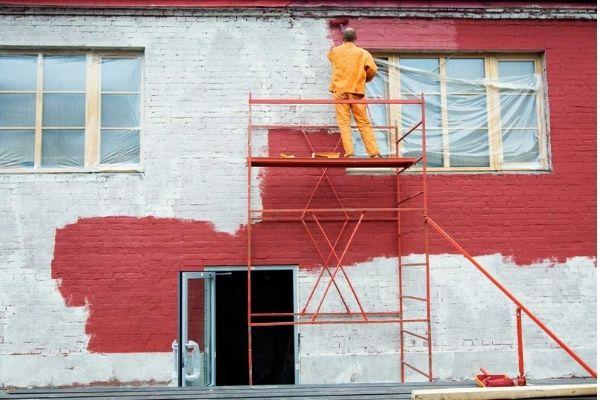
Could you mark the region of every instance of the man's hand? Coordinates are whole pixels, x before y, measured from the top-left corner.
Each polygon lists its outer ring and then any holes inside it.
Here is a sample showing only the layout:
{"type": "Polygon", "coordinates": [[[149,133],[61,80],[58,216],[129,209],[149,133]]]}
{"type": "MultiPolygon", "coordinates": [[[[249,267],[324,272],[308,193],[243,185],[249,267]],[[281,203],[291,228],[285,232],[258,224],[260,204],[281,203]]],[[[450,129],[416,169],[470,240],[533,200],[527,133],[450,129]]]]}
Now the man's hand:
{"type": "Polygon", "coordinates": [[[365,51],[367,58],[366,56],[365,64],[366,78],[366,82],[370,82],[375,76],[377,72],[378,68],[372,56],[369,52],[365,51]]]}
{"type": "Polygon", "coordinates": [[[370,82],[376,75],[376,71],[375,71],[368,66],[365,67],[366,75],[366,82],[370,82]]]}

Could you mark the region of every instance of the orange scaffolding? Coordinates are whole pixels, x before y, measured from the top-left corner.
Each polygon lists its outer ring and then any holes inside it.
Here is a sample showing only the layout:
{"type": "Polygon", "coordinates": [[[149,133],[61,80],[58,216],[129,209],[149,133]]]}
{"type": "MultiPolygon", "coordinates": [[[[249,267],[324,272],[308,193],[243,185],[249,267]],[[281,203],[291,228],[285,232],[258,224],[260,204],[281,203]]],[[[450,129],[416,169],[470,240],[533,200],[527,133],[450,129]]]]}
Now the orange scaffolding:
{"type": "MultiPolygon", "coordinates": [[[[432,381],[432,356],[429,227],[436,231],[464,256],[515,304],[517,321],[517,353],[519,372],[518,384],[525,384],[521,316],[522,311],[592,376],[596,378],[596,372],[581,359],[509,291],[488,272],[437,224],[428,216],[426,112],[426,103],[424,95],[413,99],[371,99],[349,100],[314,99],[256,99],[250,93],[248,107],[247,182],[247,314],[249,382],[252,386],[252,328],[291,325],[358,324],[397,324],[399,328],[400,382],[406,382],[406,367],[432,381]],[[254,129],[289,129],[300,133],[310,151],[314,153],[315,149],[307,132],[338,127],[325,125],[285,124],[253,124],[253,107],[260,105],[330,105],[355,103],[393,105],[418,105],[421,119],[406,132],[400,132],[398,126],[374,126],[375,129],[386,130],[395,144],[394,157],[373,159],[357,158],[314,158],[254,157],[252,150],[254,129]],[[253,313],[252,306],[251,272],[253,268],[253,224],[260,221],[300,222],[317,251],[321,263],[319,272],[308,297],[299,312],[285,313],[253,313]],[[397,223],[397,239],[398,309],[394,311],[384,310],[366,310],[343,264],[349,248],[362,224],[367,221],[388,221],[397,223]],[[303,208],[252,208],[252,168],[321,168],[321,173],[303,208]],[[345,207],[328,174],[329,168],[386,168],[395,170],[396,180],[396,200],[393,207],[369,207],[351,208],[345,207]],[[402,217],[407,213],[416,213],[422,217],[423,262],[404,263],[402,257],[403,240],[402,217]],[[405,268],[420,268],[424,269],[425,293],[419,296],[405,294],[403,276],[405,268]],[[422,340],[426,345],[427,359],[425,368],[407,362],[406,335],[422,340]],[[401,198],[401,174],[418,163],[420,167],[420,190],[405,198],[401,198]],[[310,205],[318,188],[324,181],[328,184],[339,206],[334,208],[316,208],[310,205]],[[418,130],[421,135],[421,153],[419,157],[400,157],[399,144],[418,130]],[[344,309],[340,312],[321,312],[325,298],[330,290],[336,290],[344,309]],[[339,221],[344,225],[335,239],[330,239],[323,228],[323,221],[339,221]],[[417,318],[405,318],[408,303],[417,302],[425,305],[425,314],[417,318]],[[352,309],[335,279],[342,274],[358,309],[352,309]],[[314,222],[328,249],[327,253],[322,252],[314,235],[308,227],[308,222],[314,222]],[[404,203],[420,197],[423,203],[417,207],[402,207],[404,203]],[[292,321],[260,322],[266,317],[290,317],[292,321]],[[328,281],[324,291],[316,302],[316,290],[324,280],[328,281]],[[345,245],[341,246],[340,239],[346,228],[351,234],[345,245]],[[407,325],[420,327],[426,333],[420,334],[408,329],[407,325]],[[339,217],[325,218],[327,214],[339,217]]],[[[338,151],[341,140],[339,140],[332,151],[338,151]]]]}
{"type": "MultiPolygon", "coordinates": [[[[405,213],[417,213],[423,215],[423,221],[427,219],[427,166],[424,99],[400,100],[371,99],[364,101],[368,104],[411,104],[421,107],[421,120],[408,131],[400,135],[397,126],[374,126],[375,129],[386,130],[396,143],[395,157],[374,159],[354,158],[288,158],[254,157],[252,153],[252,139],[254,129],[292,129],[301,134],[311,152],[316,152],[307,131],[335,128],[327,125],[254,125],[252,121],[253,105],[288,105],[292,104],[323,105],[342,103],[356,103],[356,100],[323,100],[255,99],[249,96],[248,148],[248,333],[248,356],[250,384],[252,383],[252,327],[291,325],[347,324],[398,324],[400,328],[400,358],[401,380],[405,381],[405,366],[432,380],[429,271],[427,227],[423,222],[423,233],[425,259],[423,263],[403,264],[401,254],[402,241],[401,216],[405,213]],[[297,313],[253,313],[251,309],[251,287],[250,272],[253,266],[252,245],[253,236],[252,223],[259,221],[293,221],[300,222],[314,246],[321,262],[320,270],[305,303],[297,313]],[[344,259],[359,229],[367,219],[371,221],[388,221],[397,223],[398,291],[398,311],[380,310],[367,311],[343,264],[344,259]],[[306,168],[320,168],[321,173],[308,197],[304,208],[270,209],[251,209],[251,171],[253,167],[306,168]],[[394,168],[396,173],[396,204],[390,207],[346,208],[327,172],[329,168],[394,168]],[[419,267],[425,270],[426,292],[420,296],[403,294],[403,267],[419,267]],[[421,180],[422,190],[404,199],[400,197],[400,173],[422,161],[421,180]],[[410,364],[405,359],[405,334],[424,340],[427,345],[427,364],[425,368],[410,364]],[[397,145],[409,135],[414,133],[421,126],[422,153],[420,157],[400,158],[397,145]],[[339,204],[339,208],[313,208],[311,203],[319,186],[325,181],[339,204]],[[344,225],[334,241],[329,238],[322,225],[326,215],[344,215],[339,221],[344,225]],[[344,312],[321,312],[325,298],[330,290],[336,290],[344,307],[344,312]],[[425,302],[426,314],[419,318],[404,318],[404,308],[406,301],[425,302]],[[328,254],[322,253],[314,235],[308,227],[308,221],[315,224],[321,237],[327,244],[328,254]],[[338,273],[342,275],[352,294],[352,299],[346,299],[336,280],[338,273]],[[402,207],[400,205],[420,195],[424,201],[420,207],[402,207]],[[293,321],[271,322],[260,322],[261,318],[279,316],[293,317],[293,321]],[[405,328],[407,324],[424,325],[424,336],[405,328]],[[352,233],[342,249],[338,250],[340,238],[347,228],[352,233]],[[316,290],[323,281],[327,281],[324,291],[317,300],[316,290]],[[357,308],[352,310],[349,300],[353,300],[357,308]]],[[[339,140],[333,150],[337,150],[340,144],[339,140]]]]}

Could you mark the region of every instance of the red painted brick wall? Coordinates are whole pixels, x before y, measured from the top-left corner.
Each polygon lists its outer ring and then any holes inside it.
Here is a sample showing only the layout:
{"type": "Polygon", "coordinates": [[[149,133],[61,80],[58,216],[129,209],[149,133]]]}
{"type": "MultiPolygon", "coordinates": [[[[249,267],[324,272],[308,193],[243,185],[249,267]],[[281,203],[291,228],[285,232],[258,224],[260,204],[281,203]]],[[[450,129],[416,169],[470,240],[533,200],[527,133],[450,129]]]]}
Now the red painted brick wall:
{"type": "MultiPolygon", "coordinates": [[[[524,265],[543,259],[565,260],[575,256],[595,256],[596,236],[596,68],[595,23],[554,21],[373,20],[359,19],[349,23],[359,31],[359,45],[373,49],[496,50],[545,51],[549,91],[552,165],[554,171],[546,173],[516,174],[512,173],[434,175],[429,178],[430,215],[474,255],[501,253],[524,265]]],[[[101,352],[168,351],[176,332],[177,270],[199,270],[205,265],[245,265],[246,228],[242,227],[235,235],[215,232],[208,222],[171,219],[108,217],[84,219],[57,231],[52,276],[61,280],[60,289],[69,306],[84,306],[88,301],[90,309],[87,331],[91,336],[89,350],[101,352]]],[[[296,264],[307,269],[318,264],[318,256],[299,223],[261,223],[255,227],[255,264],[296,264]]],[[[303,206],[310,186],[317,180],[319,171],[289,170],[268,171],[263,175],[262,192],[264,208],[303,206]]],[[[346,206],[393,206],[395,182],[392,176],[349,176],[343,171],[333,171],[332,175],[346,206]]],[[[345,265],[381,256],[393,256],[395,252],[395,224],[368,222],[358,231],[355,244],[346,255],[345,265]]],[[[273,155],[290,148],[289,132],[271,132],[268,144],[273,155]]],[[[335,205],[331,192],[321,188],[316,195],[316,206],[335,205]]],[[[417,176],[405,176],[402,192],[411,195],[419,182],[417,176]]],[[[422,252],[417,235],[407,237],[405,253],[422,252]]],[[[431,248],[434,253],[453,252],[440,239],[434,237],[431,248]]],[[[339,223],[329,223],[324,227],[331,237],[338,232],[339,223]]],[[[324,144],[336,143],[335,136],[322,134],[324,144]]],[[[348,239],[350,229],[346,229],[341,243],[348,239]]],[[[339,41],[339,33],[332,30],[332,37],[339,41]]],[[[414,218],[406,224],[419,222],[414,218]]]]}
{"type": "MultiPolygon", "coordinates": [[[[371,49],[406,50],[467,50],[532,52],[543,51],[545,56],[550,118],[550,145],[552,172],[537,174],[512,174],[442,175],[432,176],[430,180],[430,199],[431,215],[470,250],[478,254],[500,253],[514,257],[517,262],[525,264],[539,259],[550,258],[561,260],[578,255],[595,256],[596,245],[596,23],[576,21],[518,21],[353,19],[348,23],[358,31],[360,46],[371,49]]],[[[336,43],[340,41],[341,31],[333,28],[331,35],[336,43]]]]}

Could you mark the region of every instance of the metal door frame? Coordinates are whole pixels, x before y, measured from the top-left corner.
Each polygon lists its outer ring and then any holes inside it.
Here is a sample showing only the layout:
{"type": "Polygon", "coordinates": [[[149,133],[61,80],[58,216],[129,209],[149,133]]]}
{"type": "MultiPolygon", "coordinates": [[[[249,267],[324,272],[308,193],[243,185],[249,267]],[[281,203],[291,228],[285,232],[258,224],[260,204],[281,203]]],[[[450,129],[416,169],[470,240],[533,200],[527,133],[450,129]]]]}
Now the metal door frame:
{"type": "Polygon", "coordinates": [[[216,344],[215,331],[215,314],[214,310],[215,300],[215,273],[208,271],[179,271],[178,282],[178,334],[177,341],[178,345],[177,358],[177,383],[178,387],[184,386],[183,372],[184,366],[183,350],[187,342],[188,314],[188,282],[192,279],[205,279],[205,284],[210,285],[210,297],[209,301],[205,301],[205,318],[207,317],[206,308],[209,308],[210,328],[208,339],[206,338],[207,332],[204,333],[204,349],[209,348],[210,362],[210,381],[207,386],[214,386],[216,382],[215,355],[216,344]]]}
{"type": "MultiPolygon", "coordinates": [[[[298,308],[298,267],[294,265],[276,265],[272,266],[253,266],[251,271],[268,271],[281,270],[292,271],[292,280],[293,312],[297,312],[298,308]]],[[[294,384],[298,384],[300,383],[299,342],[299,325],[293,325],[294,360],[294,384]]],[[[207,266],[204,270],[208,272],[216,273],[221,272],[247,272],[247,266],[207,266]]],[[[212,330],[214,330],[216,318],[215,309],[217,307],[211,307],[211,318],[212,330]]],[[[212,370],[216,373],[216,359],[212,370]]],[[[215,338],[214,332],[210,332],[214,340],[215,338]]],[[[215,289],[212,293],[216,293],[215,289]]],[[[294,316],[294,320],[298,317],[294,316]]],[[[216,350],[216,346],[212,348],[216,350]]],[[[216,377],[214,381],[216,384],[216,377]]]]}

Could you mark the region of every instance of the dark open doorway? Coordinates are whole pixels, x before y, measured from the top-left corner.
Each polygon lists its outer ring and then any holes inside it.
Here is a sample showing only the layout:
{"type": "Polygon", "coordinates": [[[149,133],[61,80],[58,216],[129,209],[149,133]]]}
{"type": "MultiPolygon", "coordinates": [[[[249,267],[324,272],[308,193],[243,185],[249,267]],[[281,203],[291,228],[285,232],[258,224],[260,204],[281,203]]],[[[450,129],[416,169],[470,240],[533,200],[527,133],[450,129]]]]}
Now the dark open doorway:
{"type": "MultiPolygon", "coordinates": [[[[245,271],[232,271],[231,274],[217,276],[216,283],[215,316],[216,352],[216,385],[248,385],[247,306],[247,276],[245,271]]],[[[277,326],[253,328],[252,342],[253,354],[253,384],[295,384],[295,347],[294,326],[277,326]]],[[[252,309],[253,313],[266,312],[294,312],[293,270],[285,270],[258,270],[252,272],[252,309]]],[[[261,322],[293,320],[290,318],[261,318],[261,322]]]]}

